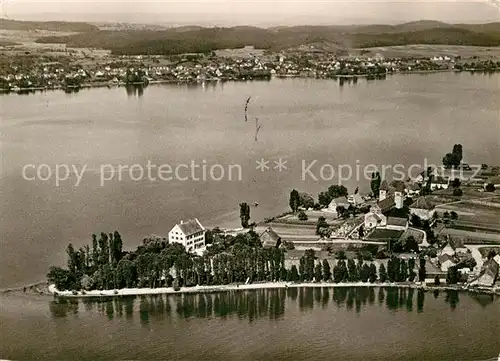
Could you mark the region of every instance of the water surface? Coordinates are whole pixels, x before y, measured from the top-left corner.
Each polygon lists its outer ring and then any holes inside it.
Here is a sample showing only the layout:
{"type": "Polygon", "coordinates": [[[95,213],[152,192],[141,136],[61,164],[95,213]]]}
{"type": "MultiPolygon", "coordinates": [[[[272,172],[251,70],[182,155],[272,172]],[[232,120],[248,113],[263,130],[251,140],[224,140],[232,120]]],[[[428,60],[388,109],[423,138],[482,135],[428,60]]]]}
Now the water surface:
{"type": "MultiPolygon", "coordinates": [[[[440,163],[442,156],[457,143],[463,143],[465,162],[500,164],[500,116],[498,103],[500,75],[442,74],[393,76],[384,81],[361,81],[341,87],[333,80],[299,79],[217,84],[204,86],[151,85],[141,94],[128,94],[124,88],[83,90],[75,94],[59,92],[1,96],[0,148],[2,159],[0,177],[0,289],[42,280],[50,265],[65,265],[64,249],[69,241],[78,247],[90,242],[92,233],[120,231],[126,247],[135,248],[144,236],[151,234],[166,235],[176,221],[197,217],[207,226],[238,226],[239,202],[259,202],[259,207],[251,210],[252,219],[259,220],[286,210],[291,189],[295,188],[315,194],[337,181],[301,179],[301,161],[318,160],[318,165],[361,164],[422,164],[424,158],[440,163]],[[118,176],[100,186],[99,171],[101,164],[124,165],[169,164],[174,166],[193,161],[199,164],[204,160],[210,165],[241,165],[242,181],[168,181],[132,180],[126,173],[119,182],[118,176]],[[57,186],[54,181],[27,181],[22,178],[22,170],[25,164],[67,164],[79,167],[89,166],[77,188],[74,176],[57,186]],[[271,162],[281,157],[288,162],[286,171],[255,171],[256,161],[263,157],[271,162]],[[249,121],[245,124],[243,107],[247,96],[253,96],[249,105],[249,121]],[[256,116],[263,127],[255,143],[254,138],[256,116]]],[[[352,191],[358,184],[362,192],[369,189],[369,182],[353,179],[342,182],[352,191]]]]}

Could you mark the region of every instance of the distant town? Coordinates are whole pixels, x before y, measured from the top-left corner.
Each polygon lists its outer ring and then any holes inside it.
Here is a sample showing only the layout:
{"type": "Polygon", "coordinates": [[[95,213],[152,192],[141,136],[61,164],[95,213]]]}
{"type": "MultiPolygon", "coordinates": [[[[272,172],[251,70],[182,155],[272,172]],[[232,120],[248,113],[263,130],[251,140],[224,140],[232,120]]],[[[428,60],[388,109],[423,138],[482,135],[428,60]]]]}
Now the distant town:
{"type": "Polygon", "coordinates": [[[34,58],[19,56],[10,58],[8,64],[0,68],[0,89],[4,92],[21,92],[52,89],[75,89],[83,87],[130,85],[144,85],[163,82],[180,83],[196,83],[224,81],[268,80],[274,77],[279,78],[299,77],[321,79],[338,79],[342,85],[346,81],[357,82],[358,78],[375,79],[384,79],[387,75],[403,73],[453,71],[458,72],[462,71],[488,73],[500,71],[500,60],[453,57],[439,55],[423,58],[392,58],[361,56],[342,57],[326,53],[302,52],[286,52],[264,55],[252,48],[244,48],[239,52],[245,56],[228,56],[212,54],[188,54],[177,56],[110,56],[98,61],[87,62],[78,58],[78,56],[55,60],[48,56],[34,58]]]}
{"type": "Polygon", "coordinates": [[[168,236],[147,236],[135,251],[123,251],[121,235],[117,232],[93,236],[92,245],[76,249],[70,244],[68,248],[68,269],[52,267],[47,276],[50,283],[49,291],[55,295],[72,297],[204,291],[277,287],[300,287],[306,285],[393,285],[426,289],[451,289],[500,294],[499,266],[500,262],[500,168],[483,164],[479,173],[471,171],[471,167],[463,162],[462,144],[455,144],[452,151],[443,156],[443,166],[437,169],[429,168],[415,178],[404,181],[384,179],[376,172],[372,174],[369,194],[361,194],[358,188],[351,191],[341,185],[333,185],[315,197],[305,192],[291,190],[289,200],[290,212],[259,222],[251,222],[251,206],[245,202],[240,204],[241,229],[206,228],[199,219],[181,220],[168,231],[168,236]]]}

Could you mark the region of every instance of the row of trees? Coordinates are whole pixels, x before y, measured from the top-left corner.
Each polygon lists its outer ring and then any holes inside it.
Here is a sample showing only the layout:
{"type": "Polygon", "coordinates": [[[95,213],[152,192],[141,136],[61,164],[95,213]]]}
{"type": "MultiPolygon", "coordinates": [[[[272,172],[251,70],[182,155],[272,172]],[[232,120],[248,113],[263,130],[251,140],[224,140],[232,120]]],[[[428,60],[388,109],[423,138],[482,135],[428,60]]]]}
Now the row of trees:
{"type": "Polygon", "coordinates": [[[359,257],[357,261],[340,259],[332,270],[327,260],[317,263],[314,250],[307,250],[301,259],[298,269],[294,264],[290,269],[286,268],[284,250],[277,248],[263,248],[257,234],[251,231],[246,234],[230,236],[215,233],[213,245],[201,256],[188,253],[181,244],[169,244],[166,239],[155,236],[147,237],[135,251],[125,253],[122,249],[122,240],[119,233],[107,234],[103,233],[98,237],[94,235],[92,241],[92,247],[86,246],[77,250],[70,244],[67,249],[68,260],[66,269],[58,267],[51,267],[47,275],[48,280],[60,290],[73,290],[114,289],[136,287],[175,287],[201,285],[215,285],[251,281],[309,281],[316,280],[346,282],[388,280],[396,282],[414,279],[414,261],[407,263],[396,258],[390,259],[387,272],[382,264],[377,276],[375,264],[363,263],[363,257],[359,257]]]}

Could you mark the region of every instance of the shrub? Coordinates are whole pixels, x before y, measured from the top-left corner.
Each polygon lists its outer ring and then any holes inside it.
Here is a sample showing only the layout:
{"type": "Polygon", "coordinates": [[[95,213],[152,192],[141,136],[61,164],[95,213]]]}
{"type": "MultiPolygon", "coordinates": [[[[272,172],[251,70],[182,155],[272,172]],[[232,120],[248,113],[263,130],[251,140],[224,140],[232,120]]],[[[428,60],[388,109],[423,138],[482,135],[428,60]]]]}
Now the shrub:
{"type": "Polygon", "coordinates": [[[308,218],[307,214],[303,211],[301,211],[298,215],[298,219],[301,221],[307,221],[308,219],[308,218]]]}
{"type": "Polygon", "coordinates": [[[495,187],[494,184],[490,183],[486,185],[485,190],[488,192],[493,192],[495,191],[495,187]]]}
{"type": "Polygon", "coordinates": [[[75,290],[73,290],[72,293],[74,295],[78,295],[78,292],[75,290]]]}
{"type": "Polygon", "coordinates": [[[459,188],[454,188],[453,191],[453,196],[457,196],[459,197],[463,195],[463,191],[459,188]]]}
{"type": "Polygon", "coordinates": [[[113,293],[116,295],[118,294],[118,290],[115,289],[113,293]]]}

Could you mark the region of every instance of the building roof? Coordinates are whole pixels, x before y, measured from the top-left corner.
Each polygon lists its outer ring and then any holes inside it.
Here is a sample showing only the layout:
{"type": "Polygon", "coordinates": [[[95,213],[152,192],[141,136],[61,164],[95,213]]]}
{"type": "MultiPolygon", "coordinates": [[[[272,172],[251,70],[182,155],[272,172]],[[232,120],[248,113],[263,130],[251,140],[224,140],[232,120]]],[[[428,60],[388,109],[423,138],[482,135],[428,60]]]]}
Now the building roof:
{"type": "Polygon", "coordinates": [[[410,185],[408,189],[412,191],[420,191],[421,189],[421,187],[416,183],[414,183],[410,185]]]}
{"type": "Polygon", "coordinates": [[[393,208],[395,205],[395,203],[394,196],[390,196],[385,199],[381,201],[378,201],[377,204],[380,209],[382,213],[386,212],[393,208]]]}
{"type": "Polygon", "coordinates": [[[437,177],[430,182],[433,184],[449,184],[449,181],[444,179],[443,177],[437,177]]]}
{"type": "Polygon", "coordinates": [[[420,209],[431,210],[435,208],[434,205],[432,205],[430,201],[429,201],[424,197],[419,197],[417,200],[410,205],[410,208],[415,209],[420,209]]]}
{"type": "Polygon", "coordinates": [[[343,196],[336,198],[332,200],[330,204],[349,204],[347,197],[343,196]]]}
{"type": "Polygon", "coordinates": [[[402,192],[404,192],[405,186],[405,185],[404,181],[398,180],[396,180],[391,183],[395,191],[402,192]]]}
{"type": "Polygon", "coordinates": [[[404,232],[404,231],[400,230],[384,229],[376,229],[368,235],[367,240],[374,241],[379,241],[398,240],[404,232]]]}
{"type": "Polygon", "coordinates": [[[182,232],[187,236],[200,232],[204,231],[205,229],[201,224],[197,218],[194,219],[187,222],[182,222],[178,225],[182,232]]]}
{"type": "Polygon", "coordinates": [[[438,257],[438,261],[442,264],[447,261],[452,261],[455,265],[456,263],[454,259],[454,258],[447,254],[443,254],[438,257]]]}
{"type": "Polygon", "coordinates": [[[424,233],[414,229],[408,228],[405,232],[402,237],[404,240],[408,239],[410,236],[414,238],[418,244],[421,244],[423,242],[424,238],[424,233]]]}
{"type": "Polygon", "coordinates": [[[486,274],[489,276],[493,277],[494,279],[497,277],[499,270],[499,265],[494,259],[490,259],[486,261],[483,264],[481,275],[486,274]]]}
{"type": "Polygon", "coordinates": [[[270,227],[268,227],[260,236],[260,238],[261,242],[264,247],[276,247],[281,239],[281,237],[270,227]]]}
{"type": "Polygon", "coordinates": [[[407,225],[408,221],[406,218],[394,217],[388,217],[387,220],[387,225],[397,226],[401,226],[404,227],[407,225]]]}
{"type": "Polygon", "coordinates": [[[365,216],[369,217],[370,217],[370,216],[374,218],[378,221],[382,221],[382,217],[384,216],[377,213],[371,212],[370,212],[365,216]]]}

